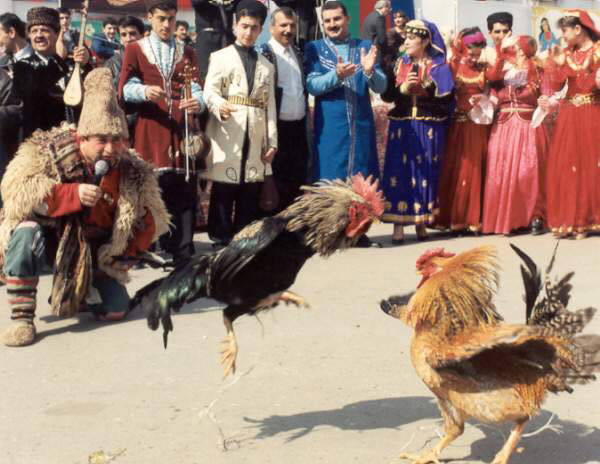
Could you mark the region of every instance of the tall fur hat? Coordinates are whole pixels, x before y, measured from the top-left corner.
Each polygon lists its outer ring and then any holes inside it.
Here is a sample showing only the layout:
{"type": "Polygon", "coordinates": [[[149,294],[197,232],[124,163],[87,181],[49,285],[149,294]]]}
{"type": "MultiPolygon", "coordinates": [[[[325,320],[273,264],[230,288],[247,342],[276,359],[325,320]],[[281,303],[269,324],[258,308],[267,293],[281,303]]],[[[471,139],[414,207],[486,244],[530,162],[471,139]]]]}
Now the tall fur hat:
{"type": "Polygon", "coordinates": [[[54,31],[58,33],[60,29],[60,20],[58,11],[52,8],[44,7],[36,7],[29,9],[26,16],[27,22],[27,31],[29,32],[30,28],[34,26],[41,25],[51,27],[54,31]]]}
{"type": "Polygon", "coordinates": [[[96,68],[88,74],[84,82],[84,93],[83,104],[77,131],[80,136],[106,135],[119,136],[124,138],[128,138],[128,133],[127,124],[124,112],[118,105],[115,92],[113,85],[113,79],[111,71],[107,68],[96,68]]]}

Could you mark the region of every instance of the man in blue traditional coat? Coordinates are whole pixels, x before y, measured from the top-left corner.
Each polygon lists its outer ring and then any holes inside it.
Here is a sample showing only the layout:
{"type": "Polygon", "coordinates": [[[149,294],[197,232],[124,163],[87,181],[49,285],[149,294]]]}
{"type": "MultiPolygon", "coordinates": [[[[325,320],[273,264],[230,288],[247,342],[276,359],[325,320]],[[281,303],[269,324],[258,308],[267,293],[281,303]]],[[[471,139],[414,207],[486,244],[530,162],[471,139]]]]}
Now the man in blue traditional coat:
{"type": "MultiPolygon", "coordinates": [[[[370,41],[353,39],[349,35],[349,17],[345,5],[339,1],[329,0],[322,7],[322,18],[326,38],[307,44],[305,52],[305,63],[308,92],[315,96],[315,112],[314,121],[315,147],[314,178],[319,179],[344,179],[358,173],[379,177],[376,146],[374,118],[370,100],[369,90],[380,94],[386,90],[387,78],[377,63],[377,49],[370,41]]],[[[371,246],[366,236],[359,243],[364,246],[371,246]]]]}

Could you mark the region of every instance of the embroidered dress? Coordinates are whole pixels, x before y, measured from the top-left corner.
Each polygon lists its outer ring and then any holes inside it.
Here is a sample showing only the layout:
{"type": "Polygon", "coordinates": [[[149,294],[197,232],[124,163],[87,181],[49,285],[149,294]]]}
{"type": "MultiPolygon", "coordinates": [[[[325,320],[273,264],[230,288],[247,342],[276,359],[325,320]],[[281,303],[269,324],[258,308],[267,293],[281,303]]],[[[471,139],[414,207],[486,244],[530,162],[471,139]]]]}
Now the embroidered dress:
{"type": "Polygon", "coordinates": [[[388,114],[390,121],[384,165],[382,186],[386,201],[383,221],[402,225],[417,224],[433,224],[435,215],[439,212],[438,186],[440,179],[440,169],[444,153],[447,130],[453,102],[453,92],[454,83],[450,69],[445,60],[445,47],[436,26],[423,20],[431,32],[433,47],[429,48],[429,58],[419,68],[419,75],[422,85],[417,93],[403,93],[401,87],[412,67],[409,56],[405,56],[398,60],[395,71],[396,86],[390,86],[382,99],[395,102],[395,106],[388,114]]]}
{"type": "Polygon", "coordinates": [[[561,104],[557,118],[548,159],[547,178],[547,215],[548,223],[554,234],[560,236],[600,229],[600,94],[595,81],[597,72],[600,66],[600,44],[596,43],[590,48],[583,51],[568,49],[560,63],[548,59],[546,71],[551,79],[553,90],[559,90],[566,81],[568,85],[567,95],[561,104]]]}
{"type": "Polygon", "coordinates": [[[469,113],[474,109],[470,99],[476,95],[482,95],[486,90],[487,79],[485,65],[468,63],[459,56],[451,62],[455,83],[456,97],[456,107],[448,135],[442,167],[440,185],[440,211],[436,219],[436,226],[442,229],[480,231],[483,190],[484,165],[487,153],[490,124],[475,123],[469,113]]]}
{"type": "Polygon", "coordinates": [[[316,149],[313,174],[315,179],[344,179],[357,173],[378,176],[379,172],[376,151],[374,118],[370,100],[369,89],[381,94],[386,88],[387,79],[377,64],[372,75],[366,76],[360,63],[361,49],[367,53],[372,45],[369,41],[351,39],[345,42],[333,43],[329,38],[308,43],[305,52],[305,64],[308,92],[315,96],[314,132],[316,149]],[[355,74],[340,81],[336,73],[338,55],[345,62],[353,62],[358,68],[355,74]]]}

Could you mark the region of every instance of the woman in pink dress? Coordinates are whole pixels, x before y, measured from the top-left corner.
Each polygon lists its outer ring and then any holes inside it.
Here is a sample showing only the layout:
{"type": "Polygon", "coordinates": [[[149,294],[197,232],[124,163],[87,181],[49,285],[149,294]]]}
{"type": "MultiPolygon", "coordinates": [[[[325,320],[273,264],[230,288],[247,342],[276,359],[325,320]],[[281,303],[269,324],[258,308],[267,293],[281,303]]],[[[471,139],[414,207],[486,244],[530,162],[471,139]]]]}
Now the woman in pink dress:
{"type": "Polygon", "coordinates": [[[517,36],[505,40],[500,50],[492,79],[499,79],[494,83],[492,92],[497,108],[497,115],[492,128],[488,149],[483,207],[483,223],[482,232],[487,233],[498,233],[507,235],[519,229],[532,227],[532,233],[539,233],[543,227],[544,183],[543,175],[545,158],[548,150],[548,137],[544,124],[534,129],[530,123],[540,94],[540,80],[538,70],[533,60],[537,49],[535,39],[529,36],[517,36]]]}
{"type": "MultiPolygon", "coordinates": [[[[566,97],[561,103],[553,135],[552,143],[548,159],[547,206],[549,227],[557,237],[573,236],[583,239],[590,230],[600,229],[600,95],[599,87],[600,45],[597,41],[600,36],[588,14],[581,10],[571,10],[558,22],[568,46],[563,52],[553,48],[545,67],[546,71],[554,90],[561,88],[566,81],[568,88],[566,97]]],[[[544,101],[540,100],[540,106],[544,105],[544,101]]]]}

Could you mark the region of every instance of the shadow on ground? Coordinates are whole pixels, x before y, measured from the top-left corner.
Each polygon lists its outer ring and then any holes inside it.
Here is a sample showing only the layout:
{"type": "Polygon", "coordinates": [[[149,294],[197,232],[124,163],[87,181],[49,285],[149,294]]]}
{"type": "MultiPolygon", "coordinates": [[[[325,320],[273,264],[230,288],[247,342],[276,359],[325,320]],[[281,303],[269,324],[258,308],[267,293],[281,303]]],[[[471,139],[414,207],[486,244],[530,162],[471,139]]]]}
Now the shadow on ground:
{"type": "MultiPolygon", "coordinates": [[[[533,436],[523,438],[519,443],[517,449],[522,448],[522,453],[515,452],[510,462],[515,464],[524,463],[567,464],[584,464],[600,462],[600,429],[572,421],[562,420],[555,416],[550,425],[558,429],[559,433],[549,429],[545,429],[533,436]]],[[[486,426],[476,425],[486,436],[471,444],[471,454],[464,459],[480,460],[484,462],[490,462],[503,445],[505,437],[508,438],[511,426],[507,424],[494,430],[486,426]]],[[[537,431],[546,424],[550,418],[552,413],[544,409],[539,415],[528,423],[525,434],[537,431]]]]}
{"type": "Polygon", "coordinates": [[[286,441],[292,441],[308,434],[318,427],[332,427],[344,430],[371,430],[385,428],[395,429],[409,423],[423,419],[436,418],[440,416],[435,400],[430,397],[403,397],[401,398],[391,398],[363,401],[349,404],[339,409],[307,412],[285,416],[275,415],[260,419],[245,418],[243,419],[253,427],[258,429],[255,439],[261,439],[275,436],[284,433],[293,433],[286,441]]]}

